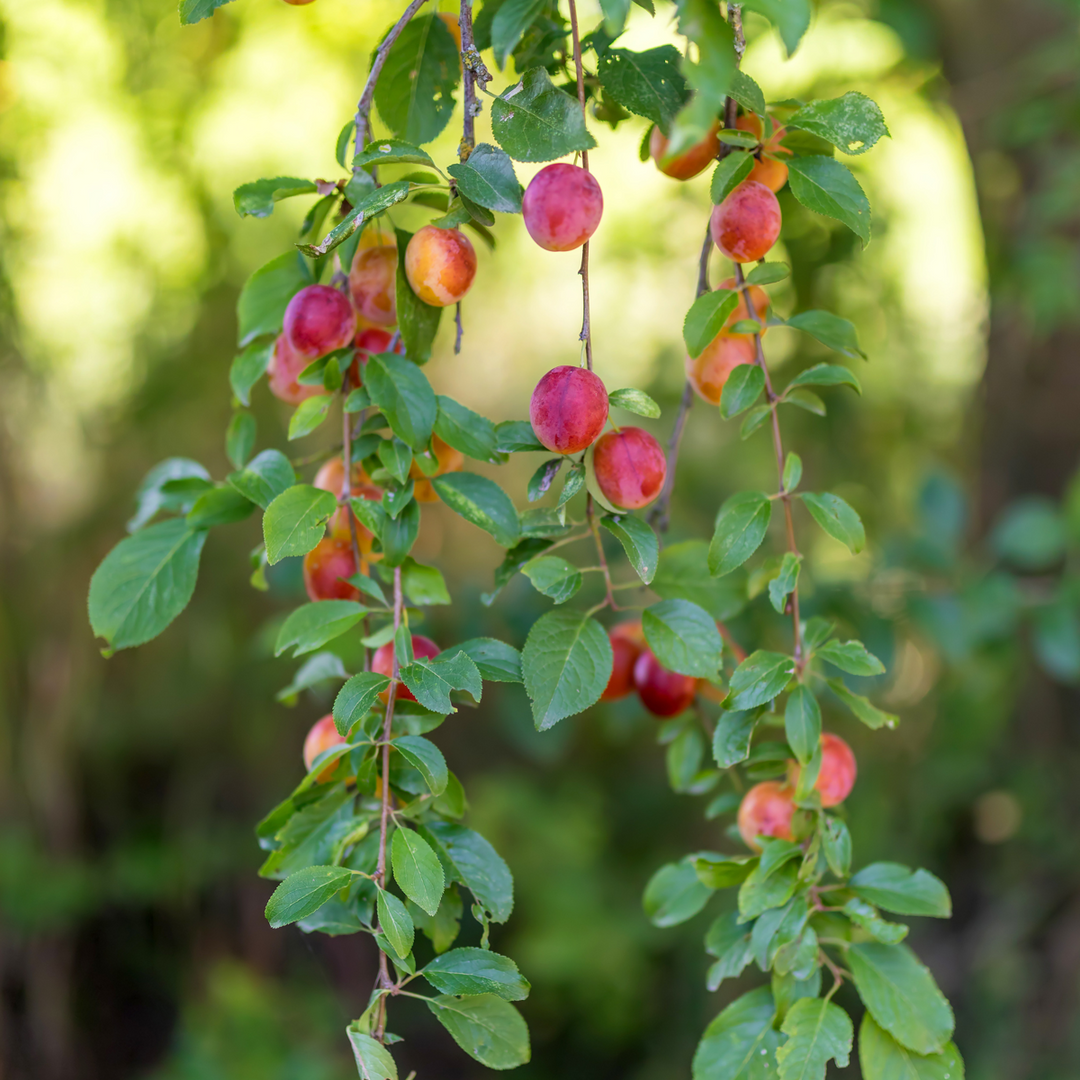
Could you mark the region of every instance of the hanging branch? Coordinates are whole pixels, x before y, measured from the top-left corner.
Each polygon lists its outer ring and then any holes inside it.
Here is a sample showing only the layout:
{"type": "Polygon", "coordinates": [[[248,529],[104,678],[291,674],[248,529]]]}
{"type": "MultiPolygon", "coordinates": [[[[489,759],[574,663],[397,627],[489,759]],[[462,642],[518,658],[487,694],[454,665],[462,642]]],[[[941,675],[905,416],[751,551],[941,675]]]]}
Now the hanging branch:
{"type": "MultiPolygon", "coordinates": [[[[582,280],[583,308],[582,328],[579,337],[584,344],[587,368],[591,371],[593,367],[589,286],[589,250],[590,244],[587,239],[582,248],[582,258],[578,273],[582,280]]],[[[578,98],[584,120],[586,113],[584,77],[576,7],[576,0],[569,0],[569,6],[578,98]]],[[[588,150],[581,151],[582,166],[587,173],[589,171],[588,150]]]]}
{"type": "Polygon", "coordinates": [[[459,23],[461,38],[461,55],[463,82],[463,135],[459,148],[459,160],[465,162],[475,146],[475,119],[482,107],[477,99],[476,90],[477,83],[484,89],[492,77],[475,46],[472,13],[472,0],[461,0],[459,23]]]}

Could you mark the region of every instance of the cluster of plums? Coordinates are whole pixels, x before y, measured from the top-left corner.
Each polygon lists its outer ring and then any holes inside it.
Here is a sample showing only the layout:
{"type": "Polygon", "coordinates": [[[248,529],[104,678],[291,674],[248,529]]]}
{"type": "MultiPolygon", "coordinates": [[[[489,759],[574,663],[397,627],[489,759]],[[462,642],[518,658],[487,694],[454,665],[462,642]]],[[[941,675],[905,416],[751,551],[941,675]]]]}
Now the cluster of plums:
{"type": "MultiPolygon", "coordinates": [[[[757,837],[794,839],[792,824],[796,809],[794,795],[799,776],[799,764],[790,761],[786,781],[771,780],[756,784],[743,797],[737,815],[738,830],[744,841],[754,850],[760,850],[757,837]]],[[[821,766],[813,788],[818,792],[822,808],[836,807],[847,798],[853,788],[857,773],[856,759],[851,749],[843,739],[831,733],[821,735],[821,766]]]]}
{"type": "Polygon", "coordinates": [[[640,619],[617,624],[609,631],[609,638],[613,655],[612,673],[600,700],[609,701],[620,699],[636,691],[644,707],[657,718],[665,719],[675,716],[689,708],[700,688],[707,694],[712,686],[705,681],[671,671],[662,666],[648,647],[640,619]]]}

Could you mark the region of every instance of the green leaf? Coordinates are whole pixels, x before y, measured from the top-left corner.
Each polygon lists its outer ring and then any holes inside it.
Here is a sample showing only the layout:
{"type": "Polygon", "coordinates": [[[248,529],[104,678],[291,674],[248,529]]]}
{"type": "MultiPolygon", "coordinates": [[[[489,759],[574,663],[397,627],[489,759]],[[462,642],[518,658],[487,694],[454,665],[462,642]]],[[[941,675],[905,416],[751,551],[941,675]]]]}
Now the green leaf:
{"type": "Polygon", "coordinates": [[[850,834],[846,825],[840,818],[825,816],[821,829],[822,849],[830,870],[838,877],[842,878],[847,876],[850,866],[852,849],[850,834]]]}
{"type": "Polygon", "coordinates": [[[803,106],[787,120],[786,127],[808,131],[824,139],[846,153],[856,155],[864,153],[873,147],[880,138],[889,136],[881,110],[873,100],[858,92],[851,91],[838,98],[815,101],[803,106]]]}
{"type": "MultiPolygon", "coordinates": [[[[823,418],[826,414],[826,409],[824,403],[820,397],[810,391],[797,388],[793,390],[789,389],[780,400],[780,403],[794,405],[823,418]]],[[[744,423],[743,437],[746,437],[746,424],[744,423]]],[[[764,414],[761,419],[764,420],[764,414]]]]}
{"type": "Polygon", "coordinates": [[[719,289],[706,293],[696,299],[687,313],[683,326],[684,341],[691,358],[696,358],[712,342],[723,327],[725,322],[735,309],[738,303],[738,294],[735,290],[719,289]]]}
{"type": "MultiPolygon", "coordinates": [[[[522,206],[522,187],[516,176],[511,158],[501,149],[482,142],[474,148],[465,162],[450,165],[446,171],[455,178],[458,191],[475,204],[502,213],[520,213],[522,206]]],[[[499,12],[505,11],[509,5],[505,3],[499,12]]],[[[525,0],[531,5],[535,0],[525,0]]]]}
{"type": "Polygon", "coordinates": [[[849,674],[866,677],[883,674],[886,668],[877,657],[867,651],[862,642],[854,640],[843,642],[832,640],[821,646],[815,653],[816,657],[825,660],[849,674]]]}
{"type": "Polygon", "coordinates": [[[283,199],[299,195],[316,193],[317,189],[315,183],[309,180],[292,177],[274,177],[244,184],[235,189],[233,196],[234,206],[240,216],[268,217],[273,211],[274,204],[283,199]]]}
{"type": "Polygon", "coordinates": [[[254,416],[246,410],[237,410],[233,415],[228,426],[226,438],[226,452],[227,456],[236,469],[242,469],[249,458],[255,442],[257,431],[257,424],[254,416]]]}
{"type": "Polygon", "coordinates": [[[496,425],[496,447],[499,452],[506,453],[533,451],[546,452],[546,448],[537,439],[529,421],[505,421],[496,425]]]}
{"type": "Polygon", "coordinates": [[[539,732],[546,730],[562,719],[579,713],[597,701],[608,683],[612,670],[613,656],[608,635],[597,621],[583,613],[563,610],[546,613],[530,629],[522,654],[522,664],[525,687],[531,702],[535,726],[539,732]]]}
{"type": "Polygon", "coordinates": [[[766,111],[766,103],[764,95],[758,84],[744,72],[737,69],[733,74],[729,91],[729,95],[747,110],[764,117],[766,111]]]}
{"type": "Polygon", "coordinates": [[[426,824],[423,830],[446,864],[451,879],[459,882],[471,891],[477,903],[484,908],[492,922],[505,923],[513,909],[513,881],[506,863],[483,836],[463,826],[443,821],[433,821],[426,824]]]}
{"type": "Polygon", "coordinates": [[[254,504],[227,485],[214,487],[202,493],[196,500],[191,510],[185,518],[190,529],[205,529],[246,519],[254,511],[254,504]]]}
{"type": "Polygon", "coordinates": [[[530,1058],[528,1027],[512,1004],[495,995],[485,994],[461,998],[450,996],[443,996],[427,999],[428,1007],[462,1049],[481,1064],[493,1069],[509,1069],[527,1063],[530,1058]]]}
{"type": "Polygon", "coordinates": [[[682,55],[673,45],[663,45],[640,52],[619,48],[610,48],[597,58],[597,74],[606,95],[627,110],[652,121],[664,132],[669,131],[675,117],[688,98],[688,89],[681,71],[682,55]]]}
{"type": "Polygon", "coordinates": [[[896,863],[880,862],[868,865],[853,876],[850,883],[852,889],[859,897],[895,914],[947,918],[951,916],[951,902],[947,888],[937,877],[923,869],[912,872],[908,867],[896,863]]]}
{"type": "MultiPolygon", "coordinates": [[[[852,323],[829,312],[820,310],[809,310],[788,318],[786,325],[808,333],[823,344],[853,359],[866,358],[858,343],[857,333],[852,323]]],[[[792,380],[790,386],[807,385],[849,385],[861,393],[861,388],[855,376],[846,368],[836,365],[819,364],[801,373],[792,380]]]]}
{"type": "Polygon", "coordinates": [[[744,0],[744,8],[764,15],[777,29],[789,55],[795,52],[810,23],[811,11],[809,0],[744,0]]]}
{"type": "Polygon", "coordinates": [[[728,855],[720,856],[707,854],[697,857],[694,861],[695,871],[699,880],[711,889],[718,890],[741,884],[749,875],[757,864],[757,857],[746,855],[728,855]]]}
{"type": "Polygon", "coordinates": [[[730,497],[720,508],[714,533],[708,552],[708,571],[714,577],[721,577],[738,568],[756,551],[764,539],[771,516],[771,502],[766,494],[759,492],[743,492],[730,497]]]}
{"type": "Polygon", "coordinates": [[[907,946],[870,942],[851,946],[845,954],[859,994],[875,1021],[903,1046],[920,1054],[940,1053],[950,1039],[954,1025],[952,1010],[928,970],[907,946]]]}
{"type": "Polygon", "coordinates": [[[749,150],[759,145],[759,141],[758,137],[750,133],[739,130],[720,130],[718,138],[721,143],[734,147],[749,150]]]}
{"type": "Polygon", "coordinates": [[[504,150],[515,160],[527,162],[547,162],[575,152],[594,148],[596,143],[587,130],[578,100],[553,85],[547,71],[539,66],[527,71],[518,83],[505,91],[492,103],[491,116],[493,134],[504,150]]]}
{"type": "Polygon", "coordinates": [[[898,717],[878,709],[865,697],[851,692],[840,679],[830,679],[826,681],[832,690],[860,721],[872,729],[883,727],[893,728],[900,722],[898,717]]]}
{"type": "Polygon", "coordinates": [[[713,738],[713,756],[720,768],[728,768],[746,759],[749,754],[751,738],[759,716],[753,711],[725,711],[719,715],[713,738]]]}
{"type": "Polygon", "coordinates": [[[571,464],[567,472],[557,503],[557,507],[562,507],[586,485],[586,470],[583,462],[579,461],[571,464]]]}
{"type": "Polygon", "coordinates": [[[854,896],[843,905],[843,912],[853,922],[866,931],[876,940],[885,944],[897,944],[907,936],[908,929],[906,925],[892,923],[882,919],[875,908],[861,899],[854,896]]]}
{"type": "Polygon", "coordinates": [[[697,604],[684,599],[673,599],[654,604],[643,612],[642,621],[645,637],[655,656],[665,668],[685,675],[708,678],[716,675],[722,648],[722,640],[713,618],[697,604]]]}
{"type": "Polygon", "coordinates": [[[853,1025],[847,1013],[832,1002],[821,998],[805,997],[793,1003],[780,1029],[789,1039],[777,1051],[779,1080],[824,1080],[828,1061],[833,1060],[839,1068],[847,1068],[854,1036],[853,1025]]]}
{"type": "Polygon", "coordinates": [[[477,460],[493,463],[501,461],[497,450],[495,428],[491,421],[448,397],[439,394],[437,398],[438,411],[434,427],[435,433],[453,448],[477,460]]]}
{"type": "Polygon", "coordinates": [[[400,139],[393,138],[384,140],[369,142],[361,153],[353,156],[352,167],[354,171],[370,165],[407,164],[418,164],[436,168],[435,163],[428,153],[418,146],[400,139]]]}
{"type": "Polygon", "coordinates": [[[181,24],[186,25],[195,23],[212,15],[216,9],[231,1],[229,0],[181,0],[179,11],[181,24]]]}
{"type": "Polygon", "coordinates": [[[440,499],[459,515],[490,534],[503,547],[512,547],[519,539],[520,525],[516,509],[509,497],[494,481],[476,474],[459,472],[432,478],[431,482],[440,499]]]}
{"type": "Polygon", "coordinates": [[[785,732],[788,743],[800,764],[807,765],[821,741],[821,715],[820,708],[813,694],[807,687],[800,685],[789,696],[785,711],[785,732]]]}
{"type": "Polygon", "coordinates": [[[773,652],[757,650],[742,662],[732,675],[730,682],[731,697],[727,704],[732,710],[748,709],[770,702],[783,691],[794,674],[795,666],[791,657],[773,652]]]}
{"type": "Polygon", "coordinates": [[[859,1033],[859,1059],[864,1080],[964,1080],[964,1064],[954,1042],[948,1042],[941,1052],[929,1055],[916,1054],[897,1042],[875,1022],[868,1011],[864,1014],[859,1033]]]}
{"type": "Polygon", "coordinates": [[[374,100],[381,118],[400,139],[420,147],[437,137],[449,122],[455,106],[453,94],[460,80],[460,61],[455,40],[443,21],[433,14],[413,18],[391,48],[376,86],[374,100]]]}
{"type": "Polygon", "coordinates": [[[545,5],[545,0],[505,0],[497,8],[491,26],[491,44],[499,70],[505,67],[508,58],[523,36],[543,10],[545,5]]]}
{"type": "Polygon", "coordinates": [[[861,238],[864,245],[869,242],[871,233],[871,216],[869,203],[860,185],[847,167],[832,157],[817,155],[792,158],[788,163],[789,171],[789,183],[793,195],[803,205],[815,212],[839,220],[861,238]]]}
{"type": "MultiPolygon", "coordinates": [[[[600,6],[604,16],[604,31],[610,40],[617,38],[623,31],[629,12],[631,0],[600,0],[600,6]]],[[[652,0],[636,0],[642,7],[654,14],[655,10],[652,4],[652,0]]],[[[594,38],[594,47],[602,54],[603,46],[594,38]]]]}
{"type": "Polygon", "coordinates": [[[706,935],[705,946],[707,952],[718,959],[709,969],[707,977],[707,987],[711,992],[716,990],[725,979],[738,977],[753,959],[749,936],[745,927],[739,924],[736,912],[727,912],[716,919],[706,935]]]}
{"type": "Polygon", "coordinates": [[[373,1037],[356,1029],[357,1022],[355,1020],[346,1030],[353,1050],[356,1063],[361,1080],[398,1080],[397,1068],[388,1050],[373,1037]]]}
{"type": "Polygon", "coordinates": [[[186,607],[194,591],[201,552],[207,535],[205,529],[193,530],[184,519],[172,519],[149,526],[122,540],[113,548],[94,572],[89,589],[89,617],[94,634],[105,639],[111,649],[116,650],[143,644],[160,634],[186,607]]]}
{"type": "Polygon", "coordinates": [[[860,553],[865,546],[865,531],[858,515],[844,500],[832,493],[801,493],[800,497],[812,516],[825,532],[847,546],[853,555],[860,553]]]}
{"type": "Polygon", "coordinates": [[[797,585],[801,564],[802,556],[787,551],[783,557],[779,573],[769,583],[768,587],[770,602],[774,609],[780,614],[784,614],[788,595],[794,591],[797,585]]]}
{"type": "Polygon", "coordinates": [[[574,565],[559,557],[542,555],[531,560],[522,567],[521,571],[539,592],[553,599],[556,604],[561,604],[573,597],[580,589],[582,582],[582,575],[574,565]]]}
{"type": "Polygon", "coordinates": [[[717,205],[723,202],[734,189],[748,177],[755,163],[753,155],[745,151],[737,150],[728,154],[719,161],[713,173],[710,188],[711,201],[717,205]]]}
{"type": "Polygon", "coordinates": [[[789,860],[773,873],[766,875],[762,873],[760,863],[743,883],[739,890],[738,905],[741,918],[744,922],[759,916],[764,912],[785,905],[791,898],[798,884],[798,864],[789,860]]]}
{"type": "Polygon", "coordinates": [[[242,348],[261,335],[281,333],[284,313],[289,301],[300,289],[312,283],[311,273],[305,260],[296,252],[278,256],[252,274],[243,287],[237,303],[238,343],[242,348]]]}
{"type": "Polygon", "coordinates": [[[608,399],[610,407],[620,408],[638,415],[650,418],[657,418],[662,414],[659,406],[649,395],[642,391],[634,388],[623,388],[611,392],[608,399]]]}
{"type": "Polygon", "coordinates": [[[436,334],[443,309],[423,302],[412,290],[405,272],[406,250],[412,234],[401,229],[396,229],[398,256],[396,276],[396,307],[401,337],[407,357],[415,363],[422,364],[430,358],[433,341],[436,334]]]}
{"type": "Polygon", "coordinates": [[[423,565],[410,558],[402,564],[402,586],[405,597],[411,603],[418,606],[446,605],[452,602],[442,574],[437,568],[423,565]]]}
{"type": "Polygon", "coordinates": [[[767,285],[783,280],[790,275],[790,269],[786,264],[774,262],[761,262],[745,276],[747,284],[767,285]]]}
{"type": "Polygon", "coordinates": [[[1016,500],[1006,508],[992,530],[990,542],[995,553],[1023,570],[1033,571],[1050,569],[1060,560],[1066,548],[1067,538],[1065,522],[1059,509],[1051,500],[1037,495],[1016,500]]]}
{"type": "Polygon", "coordinates": [[[517,649],[499,640],[485,637],[470,640],[446,650],[448,654],[454,651],[464,652],[476,665],[483,679],[488,681],[518,683],[522,683],[521,655],[517,649]]]}
{"type": "Polygon", "coordinates": [[[668,779],[672,790],[681,793],[690,793],[698,780],[704,752],[704,741],[701,732],[695,727],[689,727],[681,731],[668,745],[665,757],[668,779]]]}
{"type": "Polygon", "coordinates": [[[306,555],[323,537],[325,523],[337,507],[337,500],[332,493],[304,484],[291,486],[276,496],[266,509],[263,520],[263,529],[268,561],[272,566],[286,557],[306,555]]]}
{"type": "Polygon", "coordinates": [[[417,832],[400,826],[394,833],[391,845],[391,856],[394,878],[398,885],[407,897],[432,916],[437,912],[445,886],[443,868],[436,854],[425,840],[417,832]]]}
{"type": "Polygon", "coordinates": [[[238,354],[232,362],[229,375],[230,385],[235,395],[245,407],[250,405],[250,391],[267,370],[274,351],[275,341],[252,342],[238,354]]]}
{"type": "Polygon", "coordinates": [[[449,781],[449,773],[443,754],[436,745],[422,736],[404,735],[395,739],[393,746],[409,764],[420,771],[431,793],[436,796],[441,795],[447,788],[449,781]]]}
{"type": "Polygon", "coordinates": [[[327,682],[347,680],[348,675],[341,660],[336,654],[327,651],[318,653],[308,659],[297,671],[290,684],[275,694],[275,700],[290,706],[295,705],[302,691],[318,687],[322,690],[327,682]]]}
{"type": "MultiPolygon", "coordinates": [[[[396,518],[392,519],[388,516],[384,521],[380,534],[383,546],[383,557],[382,566],[392,568],[403,564],[416,540],[418,534],[420,521],[420,506],[415,500],[410,499],[396,518]]],[[[353,500],[353,505],[359,502],[368,500],[353,500]]]]}
{"type": "Polygon", "coordinates": [[[664,599],[683,598],[696,602],[718,621],[734,617],[744,608],[747,599],[744,576],[738,574],[719,579],[710,576],[708,561],[709,544],[702,540],[693,540],[665,546],[661,551],[656,574],[651,584],[652,590],[664,599]]]}
{"type": "Polygon", "coordinates": [[[726,1007],[707,1027],[695,1052],[693,1060],[693,1080],[769,1080],[776,1075],[776,1052],[781,1042],[781,1034],[774,1029],[775,1005],[769,987],[761,987],[745,994],[726,1007]]]}
{"type": "Polygon", "coordinates": [[[337,694],[333,706],[333,715],[338,733],[345,736],[355,723],[368,713],[378,699],[380,694],[388,687],[390,680],[385,676],[370,671],[359,673],[348,680],[337,694]]]}
{"type": "Polygon", "coordinates": [[[723,419],[730,419],[752,406],[760,395],[765,385],[764,371],[756,364],[738,364],[730,373],[721,391],[720,412],[723,419]]]}
{"type": "Polygon", "coordinates": [[[321,425],[327,417],[330,404],[333,400],[333,394],[321,394],[307,398],[300,403],[290,419],[288,437],[290,441],[300,438],[309,434],[321,425]]]}
{"type": "Polygon", "coordinates": [[[421,451],[428,445],[433,431],[438,409],[436,397],[426,377],[416,364],[405,358],[389,353],[371,356],[364,370],[364,381],[373,402],[382,412],[394,433],[414,450],[421,451]]]}
{"type": "Polygon", "coordinates": [[[439,656],[432,660],[418,659],[401,667],[400,675],[404,683],[424,707],[444,715],[458,711],[449,697],[451,691],[462,690],[467,692],[477,701],[481,699],[482,687],[481,677],[473,661],[463,653],[457,652],[450,656],[439,656]]]}
{"type": "Polygon", "coordinates": [[[600,525],[615,536],[619,540],[631,565],[643,583],[649,584],[655,576],[660,556],[659,542],[653,529],[645,522],[629,514],[609,514],[601,518],[600,525]]]}
{"type": "Polygon", "coordinates": [[[437,957],[419,972],[441,993],[451,995],[472,995],[493,994],[507,1001],[524,1000],[528,995],[531,985],[520,973],[513,960],[482,948],[464,947],[452,950],[437,957]]]}
{"type": "Polygon", "coordinates": [[[699,879],[693,860],[689,857],[677,863],[668,864],[657,870],[648,883],[643,896],[644,911],[654,925],[663,928],[681,924],[699,913],[714,891],[699,879]]]}
{"type": "Polygon", "coordinates": [[[400,959],[407,958],[411,951],[415,933],[413,921],[404,904],[397,896],[378,887],[377,896],[377,905],[379,928],[394,951],[400,959]]]}
{"type": "MultiPolygon", "coordinates": [[[[861,387],[855,375],[846,368],[838,365],[831,365],[822,363],[809,368],[794,378],[789,384],[788,389],[802,385],[849,385],[861,394],[861,387]]],[[[824,314],[812,312],[804,314],[824,314]]],[[[854,327],[851,334],[854,335],[854,327]]]]}
{"type": "Polygon", "coordinates": [[[279,928],[310,915],[350,882],[353,876],[350,870],[333,866],[309,866],[290,875],[278,885],[265,907],[265,915],[271,928],[279,928]]]}
{"type": "Polygon", "coordinates": [[[313,651],[349,630],[363,618],[368,609],[356,602],[345,600],[324,600],[305,604],[291,613],[282,625],[275,646],[275,655],[280,656],[286,649],[295,646],[293,656],[313,651]]]}

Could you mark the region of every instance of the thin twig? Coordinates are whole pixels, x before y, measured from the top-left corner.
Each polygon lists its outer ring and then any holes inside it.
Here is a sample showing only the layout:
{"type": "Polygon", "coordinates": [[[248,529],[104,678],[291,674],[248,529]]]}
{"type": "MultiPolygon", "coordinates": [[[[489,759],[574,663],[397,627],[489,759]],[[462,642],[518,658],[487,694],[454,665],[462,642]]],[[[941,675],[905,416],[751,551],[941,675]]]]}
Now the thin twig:
{"type": "Polygon", "coordinates": [[[472,14],[472,0],[462,0],[460,8],[459,25],[461,36],[461,55],[463,78],[463,136],[459,148],[459,160],[465,162],[475,146],[475,118],[482,109],[475,95],[477,82],[483,90],[492,78],[475,47],[472,14]]]}
{"type": "MultiPolygon", "coordinates": [[[[361,154],[370,136],[370,111],[377,82],[392,46],[411,19],[427,0],[412,0],[408,7],[380,44],[374,58],[368,78],[359,100],[355,117],[355,127],[354,150],[356,155],[361,154]]],[[[361,168],[354,166],[354,173],[359,172],[361,168]]]]}
{"type": "Polygon", "coordinates": [[[722,622],[717,622],[717,627],[723,641],[728,647],[739,665],[747,658],[747,653],[731,634],[726,625],[722,622]]]}
{"type": "Polygon", "coordinates": [[[598,525],[595,519],[593,495],[587,492],[586,509],[586,514],[590,530],[595,540],[599,563],[599,568],[603,573],[606,590],[606,604],[616,611],[621,609],[614,597],[612,581],[601,538],[598,525]]]}
{"type": "MultiPolygon", "coordinates": [[[[582,326],[579,338],[584,342],[587,368],[591,371],[593,367],[593,360],[591,336],[591,320],[589,286],[589,242],[587,239],[582,248],[582,258],[578,273],[582,281],[583,309],[582,326]]],[[[570,16],[578,98],[584,121],[587,117],[584,78],[576,5],[575,0],[569,0],[569,12],[570,16]]],[[[581,154],[582,166],[589,173],[588,150],[583,150],[581,154]]]]}
{"type": "Polygon", "coordinates": [[[455,355],[460,353],[463,334],[463,327],[461,311],[461,303],[459,300],[455,306],[455,316],[456,332],[454,350],[455,355]]]}

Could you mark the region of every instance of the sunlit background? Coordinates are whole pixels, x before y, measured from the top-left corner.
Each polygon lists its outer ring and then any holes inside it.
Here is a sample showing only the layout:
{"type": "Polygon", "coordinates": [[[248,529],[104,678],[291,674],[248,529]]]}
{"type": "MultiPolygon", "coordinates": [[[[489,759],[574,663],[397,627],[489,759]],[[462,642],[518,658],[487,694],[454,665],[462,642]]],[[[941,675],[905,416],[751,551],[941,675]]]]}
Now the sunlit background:
{"type": "MultiPolygon", "coordinates": [[[[268,596],[247,589],[247,553],[259,540],[255,519],[210,538],[193,606],[163,638],[139,652],[102,660],[84,618],[91,569],[122,534],[138,479],[161,458],[182,454],[223,476],[236,294],[249,273],[291,245],[309,200],[283,202],[266,221],[235,215],[232,189],[264,175],[336,177],[335,136],[354,111],[372,48],[401,7],[377,0],[324,0],[299,8],[274,0],[237,0],[195,27],[180,28],[173,0],[0,0],[0,456],[0,944],[0,1044],[9,1078],[138,1077],[318,1080],[352,1075],[341,1029],[362,1008],[375,971],[369,941],[268,930],[252,824],[300,777],[302,734],[327,703],[311,696],[291,710],[273,701],[293,671],[269,656],[276,622],[299,590],[296,568],[278,573],[268,596]]],[[[945,630],[904,601],[921,569],[904,556],[912,537],[953,531],[974,543],[1005,500],[1035,489],[1056,498],[1076,465],[1075,439],[1041,480],[995,459],[983,421],[988,341],[1022,368],[1032,341],[1065,356],[1075,304],[1075,244],[1060,245],[1078,194],[1036,202],[1013,160],[1042,161],[1069,121],[1025,135],[958,113],[987,76],[965,69],[954,10],[867,0],[823,4],[795,58],[753,14],[744,66],[772,100],[863,91],[881,103],[892,137],[850,163],[875,208],[870,247],[783,196],[785,238],[775,254],[797,270],[773,295],[780,313],[826,306],[856,323],[869,363],[859,365],[863,399],[832,394],[829,418],[793,417],[788,434],[817,490],[837,490],[864,515],[871,541],[861,557],[807,530],[809,604],[842,609],[891,668],[883,698],[905,721],[896,734],[850,732],[863,771],[850,806],[857,858],[891,857],[930,866],[952,886],[959,916],[952,926],[916,927],[913,939],[958,1007],[958,1040],[974,1078],[1075,1076],[1076,846],[1057,798],[1075,761],[1075,700],[1031,675],[1017,639],[950,654],[945,630]],[[1023,688],[1057,716],[1032,759],[1016,757],[1013,704],[1023,688]],[[991,279],[1009,296],[1062,295],[1052,316],[991,330],[991,279]],[[1017,221],[1033,219],[1022,255],[1043,279],[1017,278],[1010,251],[1017,221]],[[1054,1026],[1030,1020],[1055,985],[1054,1026]]],[[[658,863],[717,840],[721,826],[701,822],[701,801],[671,794],[651,724],[628,702],[534,735],[521,688],[496,688],[475,715],[453,717],[440,734],[453,768],[470,779],[473,821],[506,853],[517,880],[517,910],[498,943],[530,977],[534,1058],[521,1077],[685,1077],[697,1032],[736,991],[705,994],[701,920],[674,932],[651,929],[640,910],[640,890],[658,863]]],[[[614,131],[591,119],[600,147],[589,159],[604,191],[605,217],[591,249],[595,367],[609,387],[644,387],[665,407],[653,430],[666,437],[683,383],[682,319],[694,293],[709,174],[679,185],[637,157],[645,122],[634,118],[614,131]]],[[[435,387],[496,420],[525,418],[530,389],[547,368],[579,359],[579,255],[542,252],[515,218],[499,216],[496,252],[482,248],[459,357],[445,319],[428,372],[435,387]]],[[[426,517],[417,555],[445,569],[456,604],[432,617],[434,637],[448,642],[485,631],[518,643],[544,603],[519,580],[489,612],[477,602],[500,555],[488,538],[440,508],[426,517]]],[[[671,537],[707,536],[718,504],[740,486],[772,483],[771,451],[699,404],[689,419],[671,537]]],[[[482,1071],[405,1004],[401,1064],[425,1077],[478,1077],[482,1071]]],[[[1018,70],[1040,96],[1074,92],[1066,75],[1044,93],[1038,49],[1075,57],[1077,28],[1050,4],[1049,29],[1018,70]]],[[[326,442],[286,443],[287,409],[260,386],[254,395],[261,442],[300,456],[326,442]]],[[[634,5],[624,44],[635,49],[677,40],[667,5],[655,19],[634,5]]],[[[821,347],[776,328],[766,342],[772,369],[826,356],[821,347]]],[[[430,149],[438,163],[455,159],[458,119],[430,149]]],[[[522,505],[527,464],[502,479],[522,505]]],[[[957,577],[972,581],[986,566],[977,553],[957,577]]],[[[425,213],[413,207],[394,219],[414,227],[425,213]]],[[[582,9],[587,30],[600,18],[593,0],[582,9]]],[[[1040,428],[1037,400],[1021,427],[1040,428]]]]}

